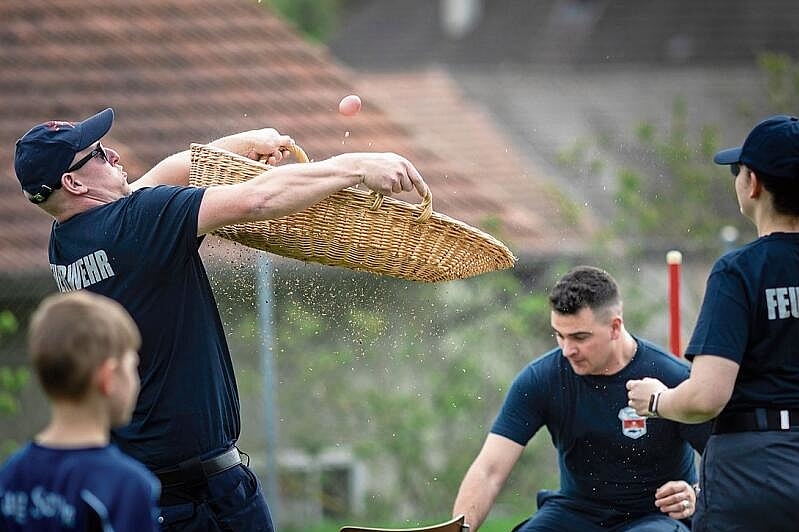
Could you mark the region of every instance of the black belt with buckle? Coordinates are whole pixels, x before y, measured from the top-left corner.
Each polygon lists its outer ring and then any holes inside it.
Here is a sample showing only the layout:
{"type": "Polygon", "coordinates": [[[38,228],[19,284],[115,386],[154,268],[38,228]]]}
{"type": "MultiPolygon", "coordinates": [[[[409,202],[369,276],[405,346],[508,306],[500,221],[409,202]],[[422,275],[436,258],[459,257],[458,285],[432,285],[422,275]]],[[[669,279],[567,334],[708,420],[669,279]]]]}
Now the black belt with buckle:
{"type": "Polygon", "coordinates": [[[793,429],[799,429],[799,409],[772,409],[758,408],[751,411],[724,413],[714,420],[712,432],[716,434],[755,431],[787,431],[793,429]]]}
{"type": "Polygon", "coordinates": [[[238,465],[242,462],[241,456],[236,446],[217,456],[204,460],[197,458],[193,458],[180,463],[178,467],[158,470],[154,472],[161,482],[162,487],[182,485],[192,485],[204,482],[207,478],[232,468],[238,465]]]}

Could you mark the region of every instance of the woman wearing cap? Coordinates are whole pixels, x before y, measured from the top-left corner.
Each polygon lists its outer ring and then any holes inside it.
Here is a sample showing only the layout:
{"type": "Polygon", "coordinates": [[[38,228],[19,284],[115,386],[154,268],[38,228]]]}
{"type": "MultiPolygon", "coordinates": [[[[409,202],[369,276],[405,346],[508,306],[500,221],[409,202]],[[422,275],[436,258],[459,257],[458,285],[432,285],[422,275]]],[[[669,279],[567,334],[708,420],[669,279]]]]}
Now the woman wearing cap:
{"type": "Polygon", "coordinates": [[[730,166],[735,179],[735,190],[741,212],[757,226],[758,239],[719,258],[710,273],[701,310],[685,356],[693,362],[690,378],[671,390],[655,379],[647,378],[627,382],[630,404],[640,414],[693,423],[715,418],[713,433],[706,446],[701,474],[702,487],[693,523],[693,531],[769,531],[796,530],[799,522],[799,327],[799,118],[781,115],[768,118],[754,127],[741,147],[724,150],[715,155],[714,163],[730,166]]]}

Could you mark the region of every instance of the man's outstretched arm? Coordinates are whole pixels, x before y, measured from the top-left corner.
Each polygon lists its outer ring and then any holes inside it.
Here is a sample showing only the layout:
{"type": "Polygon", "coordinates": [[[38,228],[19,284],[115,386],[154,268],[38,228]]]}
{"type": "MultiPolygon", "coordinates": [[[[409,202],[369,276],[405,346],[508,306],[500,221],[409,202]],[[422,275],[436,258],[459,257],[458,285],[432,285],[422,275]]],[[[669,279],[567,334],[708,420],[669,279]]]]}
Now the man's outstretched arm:
{"type": "Polygon", "coordinates": [[[468,470],[460,486],[453,508],[452,516],[464,515],[466,524],[470,525],[470,532],[476,532],[485,520],[494,502],[504,485],[513,467],[520,457],[524,447],[509,439],[495,434],[489,434],[479,454],[468,470]]]}

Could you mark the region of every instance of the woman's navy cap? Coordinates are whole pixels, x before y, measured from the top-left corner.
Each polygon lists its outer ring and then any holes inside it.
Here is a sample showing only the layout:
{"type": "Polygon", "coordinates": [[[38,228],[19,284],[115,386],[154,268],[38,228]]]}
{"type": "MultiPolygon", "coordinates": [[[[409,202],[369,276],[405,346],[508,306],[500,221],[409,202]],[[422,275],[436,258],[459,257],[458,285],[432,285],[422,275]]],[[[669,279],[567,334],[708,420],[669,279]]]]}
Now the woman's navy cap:
{"type": "Polygon", "coordinates": [[[799,119],[793,116],[777,115],[768,118],[757,124],[749,134],[741,147],[726,149],[715,154],[713,161],[721,165],[741,163],[754,170],[768,176],[787,178],[799,178],[799,119]]]}

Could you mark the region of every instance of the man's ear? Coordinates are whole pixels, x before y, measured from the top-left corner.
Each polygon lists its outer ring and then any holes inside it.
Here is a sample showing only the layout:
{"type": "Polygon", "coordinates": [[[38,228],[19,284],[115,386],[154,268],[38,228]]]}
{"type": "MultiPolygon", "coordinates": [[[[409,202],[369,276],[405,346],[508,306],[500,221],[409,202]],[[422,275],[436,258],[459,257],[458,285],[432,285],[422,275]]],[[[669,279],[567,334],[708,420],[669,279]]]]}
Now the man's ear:
{"type": "Polygon", "coordinates": [[[618,339],[621,335],[622,325],[623,321],[620,315],[615,315],[611,321],[611,325],[612,339],[618,339]]]}
{"type": "Polygon", "coordinates": [[[64,173],[61,178],[62,188],[71,192],[74,194],[80,194],[86,191],[83,185],[76,177],[73,173],[64,173]]]}

